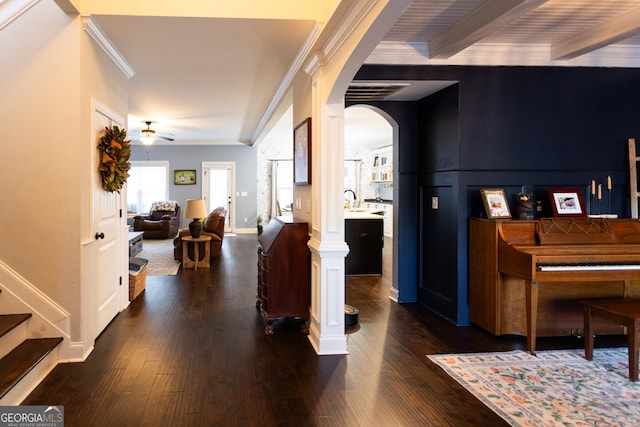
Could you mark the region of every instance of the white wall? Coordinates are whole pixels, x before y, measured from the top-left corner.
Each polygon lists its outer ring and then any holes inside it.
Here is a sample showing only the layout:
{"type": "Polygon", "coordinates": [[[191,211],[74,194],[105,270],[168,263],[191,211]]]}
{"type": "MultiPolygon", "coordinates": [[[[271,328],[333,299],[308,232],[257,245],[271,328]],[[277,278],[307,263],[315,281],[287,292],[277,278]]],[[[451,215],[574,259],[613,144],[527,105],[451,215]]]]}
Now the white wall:
{"type": "Polygon", "coordinates": [[[105,58],[93,48],[83,30],[79,16],[66,16],[53,1],[43,0],[0,31],[0,56],[3,60],[0,69],[0,128],[2,132],[2,155],[0,162],[0,191],[4,205],[0,212],[0,259],[15,271],[70,313],[72,317],[72,339],[79,339],[81,267],[80,250],[83,228],[87,222],[90,185],[88,180],[90,163],[89,124],[90,100],[93,95],[126,117],[126,99],[111,103],[126,93],[126,80],[105,67],[105,58]]]}
{"type": "Polygon", "coordinates": [[[79,271],[81,148],[80,107],[80,47],[77,25],[52,2],[41,1],[0,32],[0,57],[4,58],[0,73],[2,140],[3,153],[0,168],[1,173],[0,186],[4,208],[0,210],[0,258],[17,272],[67,309],[71,309],[73,298],[68,289],[79,290],[79,271]]]}

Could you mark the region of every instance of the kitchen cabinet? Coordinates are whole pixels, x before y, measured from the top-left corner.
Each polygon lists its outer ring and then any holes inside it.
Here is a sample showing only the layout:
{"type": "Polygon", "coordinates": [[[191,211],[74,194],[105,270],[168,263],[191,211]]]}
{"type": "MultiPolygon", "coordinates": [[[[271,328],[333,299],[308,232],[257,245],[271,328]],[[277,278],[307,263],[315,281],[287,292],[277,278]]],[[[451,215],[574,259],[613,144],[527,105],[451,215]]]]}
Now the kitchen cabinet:
{"type": "Polygon", "coordinates": [[[348,275],[382,275],[383,230],[383,218],[379,215],[367,213],[351,213],[345,215],[345,240],[350,249],[345,261],[345,273],[348,275]]]}
{"type": "Polygon", "coordinates": [[[365,209],[380,211],[383,218],[383,224],[384,236],[389,237],[393,237],[393,206],[392,201],[384,202],[371,202],[365,201],[363,205],[365,209]]]}

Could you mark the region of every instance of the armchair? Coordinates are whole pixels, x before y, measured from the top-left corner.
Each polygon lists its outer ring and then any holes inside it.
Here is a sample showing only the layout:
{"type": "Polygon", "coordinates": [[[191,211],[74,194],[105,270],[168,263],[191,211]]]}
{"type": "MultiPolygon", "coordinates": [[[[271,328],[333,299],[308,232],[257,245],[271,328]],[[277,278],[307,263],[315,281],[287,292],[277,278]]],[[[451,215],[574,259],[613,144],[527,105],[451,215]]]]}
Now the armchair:
{"type": "MultiPolygon", "coordinates": [[[[210,258],[218,257],[221,255],[221,251],[227,212],[225,207],[218,207],[211,212],[204,221],[201,236],[207,236],[211,237],[210,246],[210,258]]],[[[174,240],[174,259],[182,262],[183,252],[183,247],[182,236],[191,235],[188,228],[178,230],[178,235],[174,240]]],[[[203,245],[199,245],[198,261],[203,260],[205,252],[203,245]]],[[[189,246],[188,251],[190,259],[195,260],[194,255],[194,248],[189,246]]]]}
{"type": "Polygon", "coordinates": [[[178,233],[180,219],[179,215],[180,211],[180,207],[176,201],[163,201],[161,202],[153,202],[149,215],[143,215],[135,216],[133,226],[134,231],[143,231],[143,239],[165,239],[174,237],[178,233]]]}

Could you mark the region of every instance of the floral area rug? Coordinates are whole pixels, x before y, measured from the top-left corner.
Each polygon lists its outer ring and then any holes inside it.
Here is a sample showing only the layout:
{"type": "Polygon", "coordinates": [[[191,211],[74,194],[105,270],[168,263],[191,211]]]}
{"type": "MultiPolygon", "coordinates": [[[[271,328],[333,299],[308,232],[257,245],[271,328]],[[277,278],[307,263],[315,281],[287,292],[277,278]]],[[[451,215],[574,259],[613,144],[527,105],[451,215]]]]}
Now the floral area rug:
{"type": "Polygon", "coordinates": [[[586,361],[583,350],[541,351],[533,355],[523,351],[465,354],[429,355],[427,357],[509,423],[514,426],[640,426],[640,383],[631,382],[628,378],[628,353],[626,348],[614,349],[595,349],[593,361],[586,361]]]}
{"type": "Polygon", "coordinates": [[[146,272],[147,276],[176,275],[182,262],[174,260],[173,249],[173,239],[162,239],[158,240],[152,239],[143,240],[143,246],[142,251],[135,255],[138,258],[142,258],[148,260],[147,268],[146,272]]]}

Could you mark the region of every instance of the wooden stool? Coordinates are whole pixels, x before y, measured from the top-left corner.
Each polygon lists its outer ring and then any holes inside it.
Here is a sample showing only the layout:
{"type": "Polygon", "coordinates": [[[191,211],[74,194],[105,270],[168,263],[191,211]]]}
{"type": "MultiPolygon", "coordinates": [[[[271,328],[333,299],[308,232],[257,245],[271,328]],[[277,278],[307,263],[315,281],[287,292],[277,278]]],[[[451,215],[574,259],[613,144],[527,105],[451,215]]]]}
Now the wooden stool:
{"type": "Polygon", "coordinates": [[[210,246],[211,236],[201,236],[197,238],[194,238],[188,235],[186,236],[182,236],[183,246],[183,268],[194,268],[194,270],[197,270],[199,262],[199,244],[204,242],[205,246],[205,251],[204,258],[202,263],[202,267],[209,268],[210,266],[210,246]],[[188,243],[193,241],[194,247],[194,260],[191,260],[188,255],[188,243]]]}
{"type": "Polygon", "coordinates": [[[608,299],[584,300],[579,302],[583,304],[584,318],[585,358],[592,361],[593,356],[594,334],[592,316],[596,315],[616,322],[627,327],[627,334],[629,361],[629,377],[631,381],[638,381],[638,369],[640,337],[640,299],[618,299],[608,299]]]}

